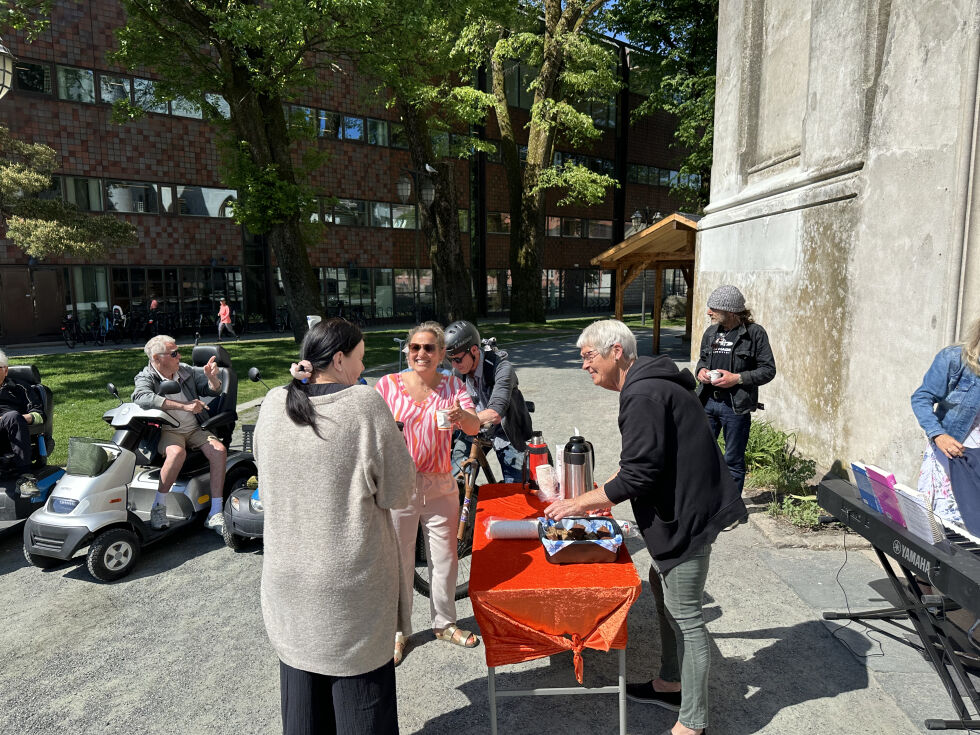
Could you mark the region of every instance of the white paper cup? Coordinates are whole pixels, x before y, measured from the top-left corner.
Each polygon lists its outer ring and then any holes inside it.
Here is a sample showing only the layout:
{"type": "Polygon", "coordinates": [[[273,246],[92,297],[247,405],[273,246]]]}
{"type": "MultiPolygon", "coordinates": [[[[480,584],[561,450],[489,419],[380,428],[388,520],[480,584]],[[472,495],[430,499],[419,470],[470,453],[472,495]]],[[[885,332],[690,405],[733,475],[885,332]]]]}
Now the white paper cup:
{"type": "Polygon", "coordinates": [[[322,318],[318,315],[307,315],[306,317],[308,326],[308,330],[313,328],[317,324],[321,322],[322,318]]]}
{"type": "Polygon", "coordinates": [[[438,430],[450,430],[452,426],[452,422],[449,418],[449,409],[436,409],[436,424],[438,430]]]}

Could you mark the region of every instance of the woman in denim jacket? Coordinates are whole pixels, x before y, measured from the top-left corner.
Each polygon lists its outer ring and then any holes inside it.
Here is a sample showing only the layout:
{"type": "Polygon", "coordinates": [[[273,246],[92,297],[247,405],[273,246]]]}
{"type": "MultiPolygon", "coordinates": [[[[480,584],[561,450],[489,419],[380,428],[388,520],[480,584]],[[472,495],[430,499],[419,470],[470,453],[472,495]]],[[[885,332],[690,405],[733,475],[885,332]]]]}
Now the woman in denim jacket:
{"type": "Polygon", "coordinates": [[[959,523],[961,518],[950,490],[949,471],[949,460],[962,458],[966,449],[980,447],[980,318],[970,326],[963,344],[948,346],[937,354],[925,376],[922,385],[912,394],[911,403],[914,414],[929,440],[925,453],[919,479],[919,489],[931,498],[934,509],[942,518],[959,523]]]}

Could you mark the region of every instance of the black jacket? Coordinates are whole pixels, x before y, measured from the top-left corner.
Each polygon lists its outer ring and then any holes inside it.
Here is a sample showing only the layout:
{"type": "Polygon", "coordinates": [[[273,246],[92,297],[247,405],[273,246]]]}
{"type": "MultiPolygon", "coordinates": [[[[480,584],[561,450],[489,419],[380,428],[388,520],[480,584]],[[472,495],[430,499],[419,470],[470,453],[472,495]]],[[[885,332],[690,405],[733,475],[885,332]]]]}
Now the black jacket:
{"type": "Polygon", "coordinates": [[[0,414],[9,411],[15,411],[20,414],[42,411],[42,405],[26,387],[6,378],[0,385],[0,414]]]}
{"type": "Polygon", "coordinates": [[[622,438],[619,474],[605,485],[605,493],[614,504],[630,499],[640,531],[657,568],[662,574],[685,560],[704,545],[713,542],[722,528],[747,517],[747,511],[711,432],[703,409],[692,391],[696,383],[689,370],[679,371],[673,361],[664,356],[638,358],[628,372],[620,394],[619,426],[622,438]]]}
{"type": "MultiPolygon", "coordinates": [[[[484,362],[482,377],[486,409],[494,409],[501,417],[500,430],[512,446],[519,451],[524,451],[532,432],[532,422],[523,396],[518,387],[518,380],[512,364],[502,355],[491,350],[484,350],[483,355],[484,362]]],[[[471,375],[454,374],[465,381],[467,389],[472,395],[474,390],[474,382],[471,375]]],[[[474,396],[474,404],[478,400],[474,396]]]]}
{"type": "MultiPolygon", "coordinates": [[[[726,369],[730,372],[741,374],[743,383],[735,386],[730,390],[734,412],[740,415],[763,407],[758,401],[758,386],[771,382],[776,374],[776,365],[766,332],[760,325],[752,323],[739,326],[732,350],[730,364],[726,369]]],[[[694,372],[696,376],[702,368],[710,368],[711,346],[721,326],[713,323],[702,335],[699,359],[694,372]]],[[[702,405],[706,403],[712,391],[712,386],[699,383],[698,392],[702,405]]]]}

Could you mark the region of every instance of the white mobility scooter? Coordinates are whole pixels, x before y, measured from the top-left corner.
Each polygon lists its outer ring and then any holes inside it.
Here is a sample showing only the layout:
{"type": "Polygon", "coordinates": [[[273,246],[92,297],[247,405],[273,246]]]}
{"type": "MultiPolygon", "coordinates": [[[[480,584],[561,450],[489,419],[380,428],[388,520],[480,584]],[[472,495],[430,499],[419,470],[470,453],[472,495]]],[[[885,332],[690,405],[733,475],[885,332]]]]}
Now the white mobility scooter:
{"type": "MultiPolygon", "coordinates": [[[[146,409],[120,400],[120,405],[106,412],[103,417],[115,430],[112,440],[71,437],[66,475],[56,484],[44,506],[28,518],[24,531],[24,551],[29,563],[39,567],[54,567],[88,545],[87,568],[94,578],[106,582],[120,579],[132,570],[143,546],[163,540],[191,523],[203,521],[210,506],[210,479],[208,459],[199,451],[189,451],[180,473],[167,496],[168,527],[156,531],[150,525],[150,512],[157,489],[162,458],[157,449],[161,426],[176,426],[178,422],[162,409],[146,409]]],[[[204,366],[213,355],[221,369],[221,390],[219,396],[203,399],[208,405],[208,417],[201,426],[229,446],[236,421],[237,381],[228,353],[220,346],[196,346],[192,352],[193,365],[204,366]]],[[[250,452],[241,451],[228,453],[223,497],[228,498],[257,472],[250,452]]],[[[166,396],[180,391],[176,383],[167,380],[160,385],[159,392],[166,396]]],[[[108,390],[118,398],[116,387],[109,383],[108,390]]]]}

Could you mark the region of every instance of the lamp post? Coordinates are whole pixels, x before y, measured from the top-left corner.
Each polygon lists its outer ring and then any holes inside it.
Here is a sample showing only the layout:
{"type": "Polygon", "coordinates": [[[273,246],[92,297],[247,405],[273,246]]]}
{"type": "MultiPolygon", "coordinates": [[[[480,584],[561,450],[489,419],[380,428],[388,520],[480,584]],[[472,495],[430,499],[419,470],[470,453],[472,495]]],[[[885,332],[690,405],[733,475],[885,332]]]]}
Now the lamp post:
{"type": "MultiPolygon", "coordinates": [[[[430,176],[438,172],[427,162],[422,171],[404,168],[395,186],[399,197],[404,205],[410,200],[413,188],[416,192],[416,202],[428,208],[434,200],[435,188],[430,176]]],[[[413,281],[415,322],[420,324],[420,207],[417,206],[415,219],[414,274],[413,281]]]]}
{"type": "Polygon", "coordinates": [[[14,58],[10,51],[3,45],[2,41],[0,41],[0,100],[11,90],[13,85],[14,63],[14,58]]]}

